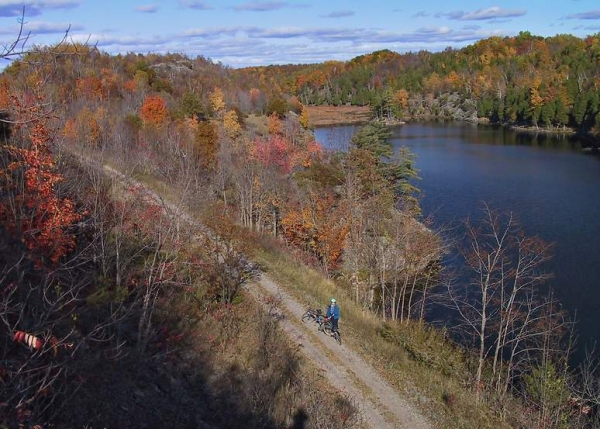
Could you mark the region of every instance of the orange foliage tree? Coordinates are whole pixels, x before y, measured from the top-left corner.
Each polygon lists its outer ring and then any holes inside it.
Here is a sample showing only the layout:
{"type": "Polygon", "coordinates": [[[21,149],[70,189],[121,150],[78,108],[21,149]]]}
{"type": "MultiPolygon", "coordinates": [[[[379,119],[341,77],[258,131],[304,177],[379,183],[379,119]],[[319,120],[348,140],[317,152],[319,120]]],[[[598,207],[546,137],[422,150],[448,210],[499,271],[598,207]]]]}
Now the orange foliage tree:
{"type": "Polygon", "coordinates": [[[132,79],[127,81],[123,83],[123,89],[125,93],[135,93],[137,90],[137,84],[135,80],[132,79]]]}
{"type": "Polygon", "coordinates": [[[273,112],[268,118],[268,130],[269,134],[274,135],[283,133],[282,132],[282,122],[277,113],[273,112]]]}
{"type": "Polygon", "coordinates": [[[68,142],[82,144],[96,147],[100,144],[102,137],[102,129],[98,121],[100,119],[104,116],[104,110],[101,108],[93,112],[89,108],[85,107],[77,113],[76,118],[71,118],[66,121],[62,131],[62,133],[68,142]]]}
{"type": "Polygon", "coordinates": [[[105,88],[102,82],[99,78],[91,76],[79,79],[77,79],[76,84],[76,91],[79,96],[90,99],[106,100],[108,96],[107,90],[105,88]]]}
{"type": "Polygon", "coordinates": [[[338,267],[342,258],[346,237],[349,231],[349,225],[346,207],[337,201],[334,195],[330,192],[320,193],[322,194],[310,193],[308,203],[303,205],[299,204],[294,208],[290,208],[284,215],[281,222],[284,236],[290,243],[296,246],[313,252],[326,269],[334,269],[338,267]]]}
{"type": "Polygon", "coordinates": [[[197,124],[195,132],[194,143],[194,152],[196,156],[205,168],[210,169],[214,168],[217,156],[218,148],[218,133],[216,127],[211,122],[203,121],[197,124]]]}
{"type": "Polygon", "coordinates": [[[0,80],[0,110],[4,110],[9,108],[10,104],[10,101],[8,83],[7,79],[4,75],[0,80]]]}
{"type": "Polygon", "coordinates": [[[76,244],[74,236],[68,229],[81,218],[70,199],[60,197],[57,191],[57,185],[63,180],[63,176],[58,172],[50,149],[52,138],[47,125],[48,117],[41,111],[42,99],[37,97],[34,105],[23,105],[16,97],[12,97],[16,120],[15,134],[19,134],[22,139],[21,145],[5,145],[1,148],[6,155],[0,178],[0,182],[5,190],[0,201],[0,223],[26,246],[29,258],[35,263],[36,268],[40,269],[45,265],[55,266],[61,258],[71,252],[76,244]]]}
{"type": "Polygon", "coordinates": [[[160,127],[167,123],[169,113],[165,101],[159,96],[147,96],[144,101],[140,109],[139,114],[144,124],[160,127]]]}
{"type": "Polygon", "coordinates": [[[292,161],[292,165],[299,165],[307,168],[311,165],[314,160],[318,160],[322,159],[323,152],[323,148],[321,144],[315,140],[309,140],[309,141],[295,147],[291,157],[292,161]]]}

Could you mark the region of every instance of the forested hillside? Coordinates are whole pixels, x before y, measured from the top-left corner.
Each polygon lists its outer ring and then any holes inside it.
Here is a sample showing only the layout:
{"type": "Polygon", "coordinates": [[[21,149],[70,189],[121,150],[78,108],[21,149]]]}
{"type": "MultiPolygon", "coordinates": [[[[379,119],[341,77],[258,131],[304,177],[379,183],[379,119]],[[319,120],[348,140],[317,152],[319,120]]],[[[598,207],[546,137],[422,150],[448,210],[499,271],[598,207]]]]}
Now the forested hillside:
{"type": "Polygon", "coordinates": [[[419,117],[432,116],[447,118],[472,119],[484,118],[495,122],[546,127],[571,127],[581,132],[597,134],[600,130],[600,36],[596,35],[581,39],[567,34],[544,38],[523,32],[515,37],[491,37],[459,50],[449,48],[440,53],[420,52],[400,54],[389,51],[380,51],[357,57],[347,62],[327,62],[322,64],[303,66],[258,67],[235,71],[238,76],[249,74],[256,80],[267,83],[270,87],[295,96],[304,104],[359,105],[371,105],[379,116],[419,117]]]}
{"type": "Polygon", "coordinates": [[[258,273],[243,255],[256,246],[250,231],[275,227],[276,196],[287,189],[276,186],[280,178],[318,158],[320,151],[314,141],[300,132],[299,122],[272,116],[270,120],[244,126],[245,116],[225,98],[231,96],[227,69],[202,59],[192,60],[178,56],[138,56],[112,57],[82,45],[61,45],[30,52],[2,73],[0,88],[1,135],[0,154],[0,427],[203,427],[233,428],[242,427],[356,427],[361,420],[352,398],[330,388],[325,379],[300,357],[295,346],[286,341],[275,318],[242,290],[258,273]],[[204,221],[211,234],[176,214],[182,209],[206,214],[204,221]],[[146,190],[154,184],[171,204],[146,190]]]}
{"type": "MultiPolygon", "coordinates": [[[[390,133],[381,120],[367,124],[354,136],[346,152],[325,151],[313,138],[305,106],[311,104],[369,104],[376,117],[430,116],[491,119],[511,123],[567,127],[594,134],[598,120],[600,37],[583,40],[565,36],[543,39],[524,33],[515,38],[491,38],[456,52],[403,54],[381,51],[342,63],[261,67],[233,70],[204,58],[190,59],[183,55],[110,55],[87,45],[64,44],[32,50],[6,68],[0,77],[0,112],[3,121],[0,160],[0,316],[2,331],[0,423],[13,427],[46,424],[103,427],[133,427],[135,416],[143,416],[145,426],[228,427],[293,427],[295,416],[310,410],[309,427],[355,427],[361,422],[351,398],[327,390],[326,381],[302,362],[278,332],[277,323],[243,292],[258,271],[247,259],[255,257],[275,272],[277,257],[294,261],[285,268],[299,274],[307,265],[335,284],[334,291],[346,300],[348,337],[389,371],[402,369],[402,378],[426,373],[418,380],[430,395],[429,403],[447,427],[535,426],[542,427],[592,427],[591,407],[599,404],[593,371],[577,374],[568,365],[569,319],[552,297],[540,293],[549,246],[537,239],[525,237],[512,218],[486,209],[482,225],[469,225],[465,278],[477,293],[465,299],[465,285],[450,281],[442,293],[444,239],[421,218],[413,156],[406,148],[395,152],[388,140],[390,133]],[[442,300],[459,315],[464,348],[425,323],[431,300],[442,300]],[[183,222],[175,212],[194,213],[205,227],[183,222]],[[364,330],[365,313],[377,315],[378,326],[364,330]],[[527,404],[520,414],[510,413],[519,401],[527,404]],[[100,413],[89,409],[97,401],[100,413]]],[[[304,282],[282,268],[279,277],[293,284],[304,282]]]]}

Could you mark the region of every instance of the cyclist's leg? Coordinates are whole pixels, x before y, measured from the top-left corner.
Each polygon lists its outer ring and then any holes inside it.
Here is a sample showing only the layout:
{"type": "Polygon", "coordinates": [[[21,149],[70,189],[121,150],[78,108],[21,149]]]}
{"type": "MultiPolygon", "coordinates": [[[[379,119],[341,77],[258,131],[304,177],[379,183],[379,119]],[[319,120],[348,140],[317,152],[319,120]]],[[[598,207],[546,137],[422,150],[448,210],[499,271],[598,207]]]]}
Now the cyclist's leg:
{"type": "Polygon", "coordinates": [[[339,319],[332,318],[332,331],[338,331],[338,321],[339,319]]]}
{"type": "Polygon", "coordinates": [[[317,316],[316,322],[317,322],[318,327],[318,331],[323,331],[324,329],[324,324],[325,324],[323,316],[317,316]]]}

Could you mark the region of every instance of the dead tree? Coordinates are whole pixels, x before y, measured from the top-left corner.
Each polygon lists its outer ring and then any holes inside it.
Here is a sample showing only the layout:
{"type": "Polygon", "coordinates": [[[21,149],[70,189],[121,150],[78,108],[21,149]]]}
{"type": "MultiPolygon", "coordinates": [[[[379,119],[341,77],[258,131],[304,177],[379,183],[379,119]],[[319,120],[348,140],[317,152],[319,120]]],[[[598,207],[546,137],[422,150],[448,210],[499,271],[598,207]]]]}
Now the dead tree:
{"type": "Polygon", "coordinates": [[[461,251],[464,258],[465,276],[470,279],[467,285],[453,283],[448,286],[448,296],[461,321],[460,325],[474,341],[476,352],[475,384],[478,393],[487,381],[500,393],[504,393],[514,379],[519,363],[533,352],[535,339],[548,333],[547,328],[541,321],[553,315],[546,314],[548,307],[538,288],[551,276],[543,272],[543,264],[549,257],[550,246],[538,238],[525,236],[511,213],[497,214],[486,205],[483,210],[483,218],[478,226],[466,221],[466,231],[465,248],[461,251]],[[489,362],[492,377],[488,380],[483,379],[484,369],[489,362]]]}

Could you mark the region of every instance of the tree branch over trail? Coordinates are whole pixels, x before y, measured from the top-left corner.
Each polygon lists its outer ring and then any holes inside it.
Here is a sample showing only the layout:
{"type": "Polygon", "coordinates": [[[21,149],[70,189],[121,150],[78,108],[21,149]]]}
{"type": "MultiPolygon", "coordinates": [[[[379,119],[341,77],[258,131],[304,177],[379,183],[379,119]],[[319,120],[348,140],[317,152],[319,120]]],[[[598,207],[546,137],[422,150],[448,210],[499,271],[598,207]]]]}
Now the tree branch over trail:
{"type": "MultiPolygon", "coordinates": [[[[20,18],[18,20],[18,27],[17,34],[10,43],[6,44],[0,45],[0,59],[9,60],[13,60],[17,58],[22,59],[27,55],[38,50],[35,48],[30,48],[27,46],[32,36],[31,32],[25,32],[25,24],[26,8],[23,7],[20,18]]],[[[66,45],[71,26],[69,25],[65,30],[63,37],[58,42],[54,44],[50,51],[54,55],[62,54],[66,53],[66,50],[60,48],[66,45]]]]}
{"type": "Polygon", "coordinates": [[[28,48],[26,46],[31,36],[30,32],[24,34],[25,14],[25,6],[22,11],[21,16],[18,21],[19,25],[18,31],[16,36],[11,43],[4,45],[0,46],[0,59],[5,59],[9,60],[15,57],[21,57],[28,52],[28,48]]]}

